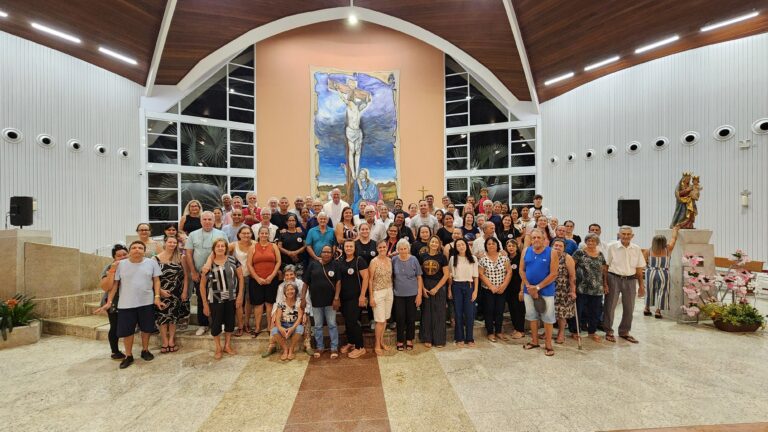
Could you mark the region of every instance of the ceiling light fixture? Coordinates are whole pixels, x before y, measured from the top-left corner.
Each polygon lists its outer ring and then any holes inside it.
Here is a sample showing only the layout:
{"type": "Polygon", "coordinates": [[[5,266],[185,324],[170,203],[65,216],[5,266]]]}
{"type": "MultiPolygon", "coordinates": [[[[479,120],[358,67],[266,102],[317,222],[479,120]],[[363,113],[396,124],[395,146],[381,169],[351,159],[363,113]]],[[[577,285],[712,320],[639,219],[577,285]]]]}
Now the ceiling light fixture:
{"type": "Polygon", "coordinates": [[[36,29],[75,43],[81,43],[80,39],[74,36],[51,28],[34,22],[32,21],[31,26],[36,29]]]}
{"type": "Polygon", "coordinates": [[[614,56],[609,58],[608,58],[599,62],[589,65],[584,68],[584,71],[589,71],[606,65],[617,61],[620,59],[620,56],[614,56]]]}
{"type": "Polygon", "coordinates": [[[670,37],[641,47],[635,50],[635,54],[639,54],[656,48],[679,40],[679,35],[675,35],[670,37]]]}
{"type": "Polygon", "coordinates": [[[574,76],[574,72],[570,72],[556,77],[549,80],[544,83],[547,86],[566,79],[570,78],[574,76]]]}
{"type": "Polygon", "coordinates": [[[753,18],[759,15],[759,12],[755,11],[750,13],[727,20],[715,23],[701,28],[701,32],[704,32],[712,30],[742,21],[753,18]]]}
{"type": "Polygon", "coordinates": [[[358,19],[356,15],[354,14],[350,14],[348,18],[348,22],[350,25],[354,25],[358,24],[358,19]]]}
{"type": "Polygon", "coordinates": [[[0,17],[5,18],[9,17],[8,16],[8,13],[5,12],[0,10],[0,17]]]}
{"type": "Polygon", "coordinates": [[[137,61],[134,59],[121,54],[104,47],[100,46],[98,50],[102,53],[110,56],[125,62],[133,65],[137,65],[137,61]]]}

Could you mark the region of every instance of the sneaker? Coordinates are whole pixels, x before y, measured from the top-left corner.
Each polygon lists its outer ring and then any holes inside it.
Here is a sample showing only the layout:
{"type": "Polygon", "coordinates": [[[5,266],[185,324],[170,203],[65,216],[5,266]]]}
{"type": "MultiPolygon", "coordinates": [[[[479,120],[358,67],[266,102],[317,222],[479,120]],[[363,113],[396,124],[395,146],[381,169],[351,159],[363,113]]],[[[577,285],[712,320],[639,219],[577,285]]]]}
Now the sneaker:
{"type": "Polygon", "coordinates": [[[133,364],[134,360],[133,356],[126,356],[121,362],[119,366],[120,369],[124,369],[128,367],[133,364]]]}
{"type": "Polygon", "coordinates": [[[196,336],[203,336],[206,332],[206,328],[204,327],[199,327],[195,333],[196,336]]]}
{"type": "Polygon", "coordinates": [[[141,358],[146,361],[150,361],[154,359],[154,355],[149,351],[148,350],[146,351],[142,351],[141,354],[141,358]]]}
{"type": "Polygon", "coordinates": [[[126,358],[125,354],[123,354],[123,353],[119,351],[112,354],[111,357],[114,360],[122,360],[126,358]]]}

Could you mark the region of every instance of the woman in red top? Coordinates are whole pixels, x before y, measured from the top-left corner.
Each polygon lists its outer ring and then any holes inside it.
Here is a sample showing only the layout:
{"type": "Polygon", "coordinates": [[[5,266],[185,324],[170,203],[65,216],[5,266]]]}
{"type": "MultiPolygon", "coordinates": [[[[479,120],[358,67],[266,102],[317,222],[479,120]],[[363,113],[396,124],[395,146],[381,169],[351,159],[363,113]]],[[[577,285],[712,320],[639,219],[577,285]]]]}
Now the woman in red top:
{"type": "Polygon", "coordinates": [[[253,307],[255,320],[255,337],[261,332],[261,319],[265,303],[268,320],[272,315],[272,306],[276,299],[278,283],[277,275],[281,262],[280,252],[276,244],[269,242],[269,228],[261,226],[258,231],[258,240],[249,250],[247,261],[250,278],[248,290],[250,303],[253,307]]]}

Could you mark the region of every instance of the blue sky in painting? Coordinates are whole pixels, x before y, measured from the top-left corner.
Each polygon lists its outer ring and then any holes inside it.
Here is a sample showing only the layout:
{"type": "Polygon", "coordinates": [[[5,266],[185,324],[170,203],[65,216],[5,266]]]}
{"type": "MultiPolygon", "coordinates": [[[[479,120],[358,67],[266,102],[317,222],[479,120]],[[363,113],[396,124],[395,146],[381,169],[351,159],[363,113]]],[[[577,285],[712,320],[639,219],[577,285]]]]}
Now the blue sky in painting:
{"type": "Polygon", "coordinates": [[[320,161],[320,184],[344,184],[345,176],[341,164],[345,163],[345,106],[336,92],[327,89],[327,77],[345,84],[347,79],[356,78],[358,82],[358,87],[371,93],[373,102],[362,112],[361,125],[363,132],[363,144],[360,166],[369,170],[372,179],[378,184],[394,180],[396,175],[396,166],[393,152],[397,118],[392,86],[364,73],[348,74],[332,74],[315,72],[315,91],[317,95],[318,109],[314,121],[315,134],[319,141],[318,149],[320,161]]]}

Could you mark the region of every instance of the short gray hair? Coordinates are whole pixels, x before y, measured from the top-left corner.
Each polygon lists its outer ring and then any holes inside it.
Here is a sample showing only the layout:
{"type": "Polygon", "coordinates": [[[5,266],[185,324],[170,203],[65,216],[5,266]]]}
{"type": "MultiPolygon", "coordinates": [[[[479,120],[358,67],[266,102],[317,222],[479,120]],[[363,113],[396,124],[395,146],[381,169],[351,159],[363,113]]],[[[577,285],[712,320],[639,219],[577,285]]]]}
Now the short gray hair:
{"type": "Polygon", "coordinates": [[[328,215],[323,211],[322,211],[317,214],[317,217],[318,221],[321,217],[328,218],[328,215]]]}
{"type": "Polygon", "coordinates": [[[620,225],[619,232],[626,230],[629,230],[631,232],[633,231],[632,227],[628,225],[622,225],[621,227],[620,225]]]}
{"type": "MultiPolygon", "coordinates": [[[[296,268],[294,265],[290,264],[288,266],[287,264],[283,270],[284,274],[286,272],[296,272],[296,268]]],[[[291,283],[290,281],[289,283],[291,283]]]]}
{"type": "Polygon", "coordinates": [[[598,245],[600,243],[600,239],[598,235],[594,233],[589,233],[585,236],[584,241],[585,245],[589,240],[593,240],[597,241],[598,245]]]}
{"type": "Polygon", "coordinates": [[[396,244],[396,249],[398,249],[402,246],[404,246],[410,249],[410,244],[406,238],[401,238],[396,244]]]}
{"type": "Polygon", "coordinates": [[[272,211],[269,207],[263,207],[261,210],[260,214],[263,215],[267,214],[271,215],[272,211]]]}

